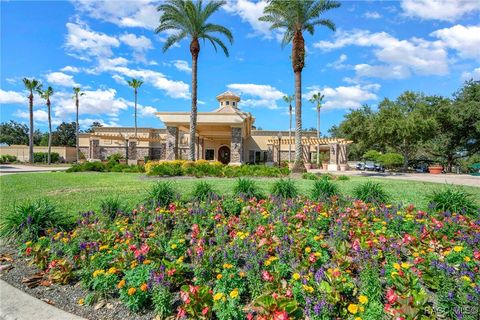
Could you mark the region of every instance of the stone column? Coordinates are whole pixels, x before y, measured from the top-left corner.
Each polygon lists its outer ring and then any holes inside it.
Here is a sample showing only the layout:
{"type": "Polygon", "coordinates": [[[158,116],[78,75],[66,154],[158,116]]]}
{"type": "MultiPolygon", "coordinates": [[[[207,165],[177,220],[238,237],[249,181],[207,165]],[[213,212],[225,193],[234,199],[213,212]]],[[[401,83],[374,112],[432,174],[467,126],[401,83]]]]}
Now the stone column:
{"type": "Polygon", "coordinates": [[[339,162],[338,164],[339,157],[338,152],[339,154],[339,147],[338,143],[331,143],[333,144],[329,144],[330,152],[330,159],[328,167],[328,171],[338,171],[339,169],[339,162]]]}
{"type": "Polygon", "coordinates": [[[275,161],[274,154],[275,147],[272,143],[272,145],[269,144],[267,147],[267,159],[266,161],[268,165],[273,165],[274,161],[275,161]]]}
{"type": "Polygon", "coordinates": [[[91,139],[90,142],[90,150],[89,155],[90,159],[100,159],[100,140],[98,139],[91,139]]]}
{"type": "Polygon", "coordinates": [[[243,160],[242,153],[242,128],[232,127],[231,130],[231,140],[230,161],[229,165],[239,165],[241,164],[243,160]]]}
{"type": "Polygon", "coordinates": [[[129,140],[128,143],[128,164],[137,164],[137,141],[135,140],[129,140]]]}
{"type": "Polygon", "coordinates": [[[171,126],[166,128],[167,133],[166,140],[166,160],[174,160],[178,158],[178,139],[179,135],[178,128],[176,127],[171,127],[171,126]]]}

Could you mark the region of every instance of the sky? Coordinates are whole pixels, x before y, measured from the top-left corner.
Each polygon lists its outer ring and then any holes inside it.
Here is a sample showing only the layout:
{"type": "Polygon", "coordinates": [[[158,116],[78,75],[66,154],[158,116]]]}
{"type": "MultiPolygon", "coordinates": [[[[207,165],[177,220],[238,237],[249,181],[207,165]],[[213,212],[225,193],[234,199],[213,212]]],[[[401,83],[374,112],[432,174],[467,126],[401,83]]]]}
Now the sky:
{"type": "MultiPolygon", "coordinates": [[[[94,120],[108,126],[134,126],[133,90],[125,82],[133,77],[145,81],[138,94],[139,113],[138,126],[160,128],[164,126],[154,114],[158,111],[189,111],[191,107],[191,58],[187,39],[163,53],[162,48],[169,33],[156,34],[154,30],[158,23],[157,1],[146,0],[130,1],[8,1],[0,0],[0,122],[12,120],[28,124],[28,99],[21,79],[25,77],[39,79],[44,86],[52,86],[55,91],[52,101],[52,119],[54,127],[63,121],[75,121],[75,106],[72,97],[72,86],[80,86],[85,94],[80,101],[80,129],[87,129],[94,120]]],[[[306,65],[303,71],[303,127],[316,127],[316,111],[308,99],[319,90],[325,95],[321,116],[321,132],[325,135],[331,126],[340,123],[346,113],[366,103],[375,109],[382,98],[394,99],[406,90],[420,91],[430,95],[451,96],[468,79],[480,80],[480,1],[403,0],[399,1],[342,1],[341,7],[325,13],[323,17],[330,19],[336,24],[336,31],[319,26],[313,36],[306,34],[306,65]]],[[[199,112],[217,109],[216,95],[229,90],[241,95],[240,109],[253,113],[256,126],[268,130],[289,130],[288,107],[281,98],[294,93],[294,76],[291,65],[291,46],[280,47],[281,32],[270,30],[268,24],[258,21],[267,2],[247,0],[231,0],[211,17],[211,22],[223,25],[233,31],[234,43],[228,46],[230,57],[226,57],[221,50],[216,52],[209,42],[201,43],[198,71],[198,86],[199,112]]],[[[43,131],[48,127],[45,102],[35,95],[34,110],[35,126],[43,131]]]]}

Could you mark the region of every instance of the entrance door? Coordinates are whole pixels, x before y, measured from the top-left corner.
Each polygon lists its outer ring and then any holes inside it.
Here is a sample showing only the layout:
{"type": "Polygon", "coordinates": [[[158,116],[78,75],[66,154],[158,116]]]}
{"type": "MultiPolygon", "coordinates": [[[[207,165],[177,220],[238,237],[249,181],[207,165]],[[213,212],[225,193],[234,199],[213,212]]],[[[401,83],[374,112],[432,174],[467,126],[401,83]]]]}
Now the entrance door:
{"type": "Polygon", "coordinates": [[[230,148],[226,146],[223,146],[219,148],[218,153],[218,159],[221,163],[226,164],[228,164],[230,161],[230,148]]]}

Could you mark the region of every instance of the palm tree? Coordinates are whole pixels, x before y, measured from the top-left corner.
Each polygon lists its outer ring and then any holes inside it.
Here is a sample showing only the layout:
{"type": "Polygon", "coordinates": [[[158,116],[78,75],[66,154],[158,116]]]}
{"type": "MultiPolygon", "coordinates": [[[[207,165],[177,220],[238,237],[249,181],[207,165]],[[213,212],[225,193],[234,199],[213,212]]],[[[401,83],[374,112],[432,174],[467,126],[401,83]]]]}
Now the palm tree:
{"type": "Polygon", "coordinates": [[[291,140],[292,122],[292,106],[291,104],[294,99],[295,95],[289,95],[291,96],[286,95],[282,97],[284,98],[283,99],[289,106],[289,153],[288,158],[290,163],[291,161],[291,140]]]}
{"type": "Polygon", "coordinates": [[[220,9],[226,3],[224,0],[218,1],[216,0],[208,2],[204,7],[201,0],[196,1],[190,0],[166,0],[166,2],[158,6],[157,10],[162,13],[160,20],[160,24],[154,32],[158,33],[169,30],[176,32],[168,37],[163,47],[163,52],[167,51],[171,46],[179,42],[186,37],[190,37],[190,51],[192,58],[192,95],[190,125],[189,154],[189,160],[195,160],[195,147],[196,133],[197,111],[197,63],[200,50],[200,46],[199,39],[208,40],[212,45],[216,52],[218,44],[228,58],[229,54],[227,47],[217,35],[224,35],[232,45],[233,41],[233,37],[231,32],[226,27],[219,25],[206,22],[212,14],[220,9]]]}
{"type": "Polygon", "coordinates": [[[331,9],[337,8],[341,5],[338,1],[322,0],[270,0],[268,5],[264,8],[264,15],[258,20],[271,23],[270,29],[279,29],[285,32],[282,41],[282,47],[292,42],[292,65],[295,76],[295,116],[296,120],[295,139],[295,162],[294,171],[303,171],[302,148],[302,121],[301,116],[302,111],[301,107],[302,101],[301,77],[305,62],[305,44],[303,32],[306,31],[313,35],[315,30],[315,26],[321,25],[335,31],[335,25],[331,20],[320,18],[320,15],[331,9]]]}
{"type": "Polygon", "coordinates": [[[51,116],[51,103],[50,98],[54,93],[54,89],[50,86],[45,90],[43,90],[39,89],[38,91],[41,97],[46,100],[47,109],[48,117],[48,125],[49,129],[48,144],[48,156],[47,161],[50,166],[51,162],[51,149],[52,137],[51,116]]]}
{"type": "MultiPolygon", "coordinates": [[[[320,111],[322,102],[325,96],[323,95],[319,92],[313,94],[311,98],[309,100],[310,102],[316,104],[317,118],[317,137],[319,140],[320,136],[320,111]]],[[[318,142],[317,144],[317,155],[316,159],[317,165],[318,167],[320,164],[320,146],[318,142]]]]}
{"type": "Polygon", "coordinates": [[[134,89],[135,109],[135,116],[134,114],[135,120],[135,137],[137,137],[137,89],[141,87],[141,86],[144,82],[143,81],[132,78],[132,79],[127,81],[129,86],[133,88],[134,89]]]}
{"type": "Polygon", "coordinates": [[[79,161],[79,96],[82,96],[86,94],[82,92],[80,92],[80,87],[74,87],[73,90],[74,94],[73,98],[75,99],[76,111],[76,158],[77,164],[79,161]]]}
{"type": "Polygon", "coordinates": [[[28,95],[29,103],[29,114],[30,118],[29,137],[29,162],[31,163],[35,162],[34,161],[33,153],[34,154],[33,148],[34,144],[33,135],[34,130],[33,113],[33,92],[41,89],[41,84],[38,80],[25,78],[24,77],[23,82],[27,90],[29,90],[29,97],[28,95]]]}

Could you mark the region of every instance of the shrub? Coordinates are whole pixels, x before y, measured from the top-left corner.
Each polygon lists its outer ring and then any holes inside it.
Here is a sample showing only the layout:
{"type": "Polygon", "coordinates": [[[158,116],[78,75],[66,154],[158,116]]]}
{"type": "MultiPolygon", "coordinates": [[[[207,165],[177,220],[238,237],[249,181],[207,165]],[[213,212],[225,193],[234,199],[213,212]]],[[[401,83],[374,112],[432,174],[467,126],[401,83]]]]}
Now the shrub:
{"type": "Polygon", "coordinates": [[[272,195],[273,195],[284,198],[295,198],[298,194],[298,190],[294,182],[290,179],[284,179],[282,178],[276,181],[275,181],[272,187],[271,191],[272,195]]]}
{"type": "MultiPolygon", "coordinates": [[[[37,163],[47,163],[48,159],[48,153],[46,152],[35,152],[34,155],[34,162],[37,163]]],[[[51,152],[51,162],[54,163],[59,162],[60,158],[59,153],[53,152],[51,152]]]]}
{"type": "Polygon", "coordinates": [[[311,194],[312,199],[319,200],[326,200],[334,196],[339,194],[338,186],[328,180],[329,179],[322,178],[322,179],[315,181],[312,189],[311,194]]]}
{"type": "Polygon", "coordinates": [[[173,310],[173,296],[170,292],[168,287],[161,285],[159,285],[154,287],[152,291],[152,300],[154,307],[155,312],[160,319],[165,319],[170,316],[173,310]]]}
{"type": "Polygon", "coordinates": [[[166,207],[177,199],[177,193],[176,189],[174,185],[171,181],[160,181],[153,185],[148,192],[147,199],[148,202],[152,203],[156,206],[162,207],[166,207]]]}
{"type": "Polygon", "coordinates": [[[379,157],[381,156],[380,152],[379,152],[375,150],[370,150],[366,152],[365,152],[362,157],[363,159],[371,161],[378,161],[379,157]]]}
{"type": "Polygon", "coordinates": [[[370,202],[385,203],[389,200],[389,196],[380,184],[372,181],[368,181],[365,183],[363,183],[354,188],[353,193],[354,193],[354,197],[365,202],[370,202]]]}
{"type": "Polygon", "coordinates": [[[194,189],[193,194],[194,199],[200,201],[205,201],[212,198],[217,196],[217,195],[214,188],[212,184],[211,184],[206,181],[200,181],[194,185],[194,189]]]}
{"type": "Polygon", "coordinates": [[[401,154],[395,153],[387,153],[380,155],[378,158],[378,162],[379,162],[385,167],[388,169],[392,169],[400,167],[403,165],[403,157],[401,154]]]}
{"type": "Polygon", "coordinates": [[[58,212],[55,206],[46,199],[42,199],[31,202],[27,202],[13,206],[12,210],[7,212],[2,216],[0,224],[0,237],[3,237],[17,240],[21,242],[25,241],[36,240],[40,237],[46,235],[46,231],[53,228],[60,229],[68,228],[71,225],[66,216],[58,212]]]}
{"type": "Polygon", "coordinates": [[[318,176],[315,174],[310,172],[306,172],[302,174],[302,178],[308,180],[318,180],[318,176]]]}
{"type": "Polygon", "coordinates": [[[346,181],[350,180],[350,177],[345,175],[339,175],[338,177],[337,175],[337,180],[340,181],[346,181]]]}
{"type": "Polygon", "coordinates": [[[16,156],[5,154],[7,155],[1,155],[0,158],[0,163],[11,163],[17,161],[17,157],[16,156]]]}
{"type": "Polygon", "coordinates": [[[429,201],[429,205],[435,208],[436,210],[447,211],[458,213],[465,212],[465,214],[472,215],[478,214],[479,207],[472,198],[472,195],[467,192],[461,187],[457,187],[449,186],[440,191],[437,191],[427,196],[427,200],[429,201]]]}
{"type": "Polygon", "coordinates": [[[126,211],[126,207],[124,203],[122,202],[118,196],[115,197],[111,196],[101,200],[100,205],[100,207],[102,214],[112,220],[117,216],[117,213],[124,212],[126,211]]]}
{"type": "Polygon", "coordinates": [[[248,198],[252,198],[254,197],[258,199],[264,198],[263,197],[263,195],[260,190],[258,186],[254,180],[247,178],[238,178],[235,183],[233,190],[234,194],[238,196],[243,196],[248,198]]]}

